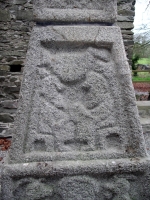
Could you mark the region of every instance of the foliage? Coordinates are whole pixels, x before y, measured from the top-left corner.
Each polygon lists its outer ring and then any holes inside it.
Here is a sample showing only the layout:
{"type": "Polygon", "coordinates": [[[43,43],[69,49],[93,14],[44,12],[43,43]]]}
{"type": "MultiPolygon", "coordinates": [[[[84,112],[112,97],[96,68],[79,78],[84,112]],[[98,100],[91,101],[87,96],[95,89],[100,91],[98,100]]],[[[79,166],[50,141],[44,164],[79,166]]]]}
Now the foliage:
{"type": "MultiPolygon", "coordinates": [[[[132,70],[136,70],[137,68],[137,64],[139,59],[140,59],[139,55],[134,54],[132,58],[132,70]]],[[[134,76],[137,76],[137,72],[134,72],[134,76]]]]}
{"type": "Polygon", "coordinates": [[[147,28],[146,32],[140,33],[140,29],[138,35],[137,32],[134,36],[134,43],[133,52],[141,57],[149,57],[150,53],[150,41],[149,36],[150,30],[148,29],[147,28]]]}
{"type": "MultiPolygon", "coordinates": [[[[150,56],[150,22],[149,18],[150,6],[150,1],[147,1],[147,5],[146,4],[145,10],[142,11],[142,18],[140,23],[140,20],[138,25],[138,22],[134,29],[134,45],[133,52],[136,54],[140,55],[140,57],[145,57],[145,58],[150,56]]],[[[136,0],[136,4],[137,2],[139,6],[141,3],[141,7],[146,1],[144,3],[143,0],[136,0]]],[[[138,13],[137,14],[138,16],[138,13]]]]}
{"type": "Polygon", "coordinates": [[[150,57],[148,58],[141,58],[138,60],[138,64],[149,65],[150,65],[150,57]]]}

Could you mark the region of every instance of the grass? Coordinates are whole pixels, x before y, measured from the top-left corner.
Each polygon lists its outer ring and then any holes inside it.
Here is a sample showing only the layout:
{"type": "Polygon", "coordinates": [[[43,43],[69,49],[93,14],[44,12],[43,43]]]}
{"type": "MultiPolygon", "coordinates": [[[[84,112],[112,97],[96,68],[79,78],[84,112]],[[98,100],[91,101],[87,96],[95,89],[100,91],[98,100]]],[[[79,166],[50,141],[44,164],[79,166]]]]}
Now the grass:
{"type": "Polygon", "coordinates": [[[133,71],[132,74],[132,81],[135,82],[150,82],[150,73],[148,72],[139,72],[138,71],[137,76],[133,76],[133,71]]]}
{"type": "MultiPolygon", "coordinates": [[[[150,82],[150,73],[148,72],[137,72],[137,76],[133,76],[133,71],[132,73],[132,81],[135,82],[150,82]]],[[[148,58],[141,58],[138,60],[138,64],[149,65],[150,65],[150,57],[148,58]]]]}
{"type": "Polygon", "coordinates": [[[138,60],[138,64],[150,65],[150,57],[148,58],[141,58],[138,60]]]}

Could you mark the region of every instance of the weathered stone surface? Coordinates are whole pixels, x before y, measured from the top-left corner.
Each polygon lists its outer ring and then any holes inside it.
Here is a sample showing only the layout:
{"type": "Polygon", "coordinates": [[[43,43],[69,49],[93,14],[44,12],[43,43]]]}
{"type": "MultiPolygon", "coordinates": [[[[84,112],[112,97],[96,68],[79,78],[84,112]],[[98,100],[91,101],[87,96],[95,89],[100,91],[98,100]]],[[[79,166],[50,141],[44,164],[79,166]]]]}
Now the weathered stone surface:
{"type": "Polygon", "coordinates": [[[145,155],[142,131],[140,127],[138,118],[134,121],[133,115],[137,116],[136,106],[130,76],[130,71],[127,65],[123,67],[122,63],[126,63],[124,51],[121,41],[121,34],[118,27],[102,27],[94,26],[90,27],[86,26],[70,26],[66,27],[60,26],[54,27],[35,27],[31,38],[30,47],[27,58],[26,76],[22,91],[23,104],[18,112],[24,114],[20,114],[17,123],[16,137],[26,137],[25,149],[23,149],[22,140],[14,147],[10,159],[25,162],[27,159],[36,161],[43,160],[49,160],[48,156],[48,152],[52,152],[52,159],[77,159],[80,154],[82,159],[131,157],[145,155]],[[32,109],[30,109],[29,100],[31,97],[32,109]],[[29,120],[28,130],[26,132],[26,124],[29,120]],[[36,59],[42,56],[42,60],[36,59]],[[133,125],[129,125],[132,119],[133,125]],[[27,117],[31,112],[30,118],[27,117]],[[116,82],[120,82],[119,86],[116,82]],[[30,90],[25,89],[30,87],[30,90]],[[44,153],[40,154],[41,150],[44,153]],[[57,152],[60,152],[58,157],[57,152]],[[136,143],[136,150],[134,146],[136,143]]]}
{"type": "MultiPolygon", "coordinates": [[[[20,90],[20,88],[18,87],[13,86],[9,86],[5,88],[4,91],[8,93],[17,92],[21,91],[20,90]]],[[[11,85],[12,85],[12,84],[11,83],[11,85]]]]}
{"type": "Polygon", "coordinates": [[[0,138],[9,138],[7,137],[11,138],[12,136],[13,128],[13,124],[11,123],[0,123],[0,138]]]}
{"type": "Polygon", "coordinates": [[[0,70],[5,71],[9,71],[10,70],[10,66],[8,65],[0,65],[0,70]]]}
{"type": "MultiPolygon", "coordinates": [[[[26,0],[6,1],[6,0],[0,2],[0,6],[2,10],[2,12],[6,12],[11,17],[5,22],[0,22],[0,38],[1,42],[0,46],[0,50],[2,50],[0,53],[0,61],[1,61],[5,64],[15,55],[16,59],[18,59],[24,61],[24,58],[26,53],[29,36],[31,29],[33,25],[33,22],[28,22],[30,21],[32,17],[31,10],[32,10],[32,1],[26,0]],[[18,22],[17,18],[17,14],[19,10],[20,13],[23,13],[24,17],[20,20],[18,22]],[[13,51],[16,47],[23,50],[23,54],[18,53],[14,53],[13,51]],[[7,30],[15,30],[15,34],[14,32],[10,33],[11,32],[7,30]],[[28,18],[28,16],[31,16],[31,17],[28,18]],[[26,14],[30,13],[30,15],[26,14]],[[7,46],[6,44],[7,41],[7,46]]],[[[122,10],[126,10],[130,11],[131,10],[133,5],[134,5],[134,1],[120,1],[118,0],[118,11],[122,10]]],[[[119,15],[118,20],[121,18],[122,21],[123,19],[128,21],[130,17],[129,16],[125,16],[119,15]]],[[[59,2],[59,6],[64,4],[61,0],[62,3],[59,2]]],[[[82,1],[81,4],[85,5],[85,1],[82,1]]],[[[132,16],[131,16],[133,19],[134,14],[133,10],[132,12],[132,16]]],[[[76,4],[75,0],[72,5],[76,4]]],[[[1,19],[3,19],[5,15],[3,15],[1,19]]],[[[51,4],[55,2],[51,1],[51,4]]],[[[130,52],[128,52],[128,55],[130,55],[130,52]]]]}
{"type": "Polygon", "coordinates": [[[134,16],[123,16],[119,15],[118,14],[117,21],[122,22],[126,22],[124,21],[129,22],[133,22],[134,20],[134,16]]]}
{"type": "Polygon", "coordinates": [[[32,21],[33,19],[33,13],[31,9],[27,11],[21,11],[23,10],[19,11],[18,9],[17,13],[16,18],[18,20],[25,20],[32,21]]]}
{"type": "Polygon", "coordinates": [[[56,22],[60,21],[75,22],[110,22],[112,23],[116,21],[117,15],[117,1],[115,0],[96,0],[92,1],[92,2],[88,0],[78,1],[70,0],[72,1],[64,0],[60,1],[54,0],[36,0],[35,3],[34,11],[35,15],[35,21],[42,22],[56,22]]]}
{"type": "MultiPolygon", "coordinates": [[[[139,110],[139,114],[141,119],[142,126],[143,124],[143,128],[144,130],[146,125],[147,127],[150,123],[150,102],[148,101],[141,101],[143,102],[138,101],[137,104],[139,110]]],[[[145,130],[144,131],[145,133],[145,130]]]]}
{"type": "Polygon", "coordinates": [[[134,28],[133,23],[131,22],[124,22],[120,23],[122,22],[117,22],[117,23],[121,29],[125,29],[128,30],[129,29],[130,30],[134,28]]]}
{"type": "Polygon", "coordinates": [[[13,117],[6,113],[1,113],[0,116],[0,121],[6,123],[13,122],[14,121],[13,117]]]}
{"type": "Polygon", "coordinates": [[[17,108],[18,100],[9,100],[11,101],[8,100],[6,101],[4,101],[0,102],[0,106],[4,107],[2,108],[10,109],[14,109],[15,108],[16,109],[17,108]]]}
{"type": "Polygon", "coordinates": [[[5,22],[10,21],[10,16],[8,10],[6,10],[0,9],[0,21],[5,22]]]}
{"type": "Polygon", "coordinates": [[[120,15],[127,16],[134,16],[134,11],[130,10],[122,10],[118,11],[119,16],[120,15]]]}
{"type": "Polygon", "coordinates": [[[4,191],[2,186],[2,193],[3,199],[26,200],[30,199],[59,200],[78,200],[76,199],[85,200],[104,200],[108,199],[115,200],[130,200],[134,199],[139,200],[149,200],[149,194],[150,174],[146,171],[150,171],[149,170],[150,159],[140,159],[136,158],[134,159],[102,160],[84,161],[50,162],[46,162],[30,163],[7,165],[4,171],[3,181],[7,186],[4,191]]]}
{"type": "Polygon", "coordinates": [[[21,5],[26,3],[28,1],[24,0],[14,0],[14,4],[21,5]]]}
{"type": "MultiPolygon", "coordinates": [[[[133,44],[132,39],[133,41],[133,35],[127,35],[123,34],[123,35],[124,42],[127,42],[125,40],[127,39],[131,41],[129,42],[133,44]]],[[[125,43],[125,44],[126,44],[127,43],[125,43]]],[[[128,44],[128,46],[129,46],[129,45],[128,44]]]]}
{"type": "Polygon", "coordinates": [[[126,40],[128,39],[124,40],[124,44],[127,44],[129,46],[130,45],[134,45],[134,41],[130,40],[126,40]]]}
{"type": "Polygon", "coordinates": [[[23,65],[24,64],[22,60],[14,60],[9,63],[11,65],[23,65]]]}
{"type": "Polygon", "coordinates": [[[0,82],[3,82],[5,80],[5,76],[0,76],[0,82]]]}
{"type": "Polygon", "coordinates": [[[150,101],[137,101],[138,111],[139,109],[140,120],[142,125],[144,137],[145,137],[146,147],[147,151],[149,154],[150,156],[150,101]]]}
{"type": "MultiPolygon", "coordinates": [[[[150,161],[146,153],[144,140],[141,127],[139,123],[138,115],[130,76],[130,72],[124,50],[121,33],[118,27],[92,26],[51,26],[48,25],[44,27],[39,26],[35,27],[31,37],[20,97],[20,104],[15,124],[13,144],[11,154],[10,152],[8,162],[3,171],[2,194],[3,200],[47,199],[56,200],[104,200],[109,199],[113,200],[126,199],[146,200],[150,198],[149,189],[149,166],[150,161]]],[[[8,109],[9,104],[2,102],[2,109],[8,109]]],[[[16,91],[9,91],[5,87],[3,91],[10,95],[16,91]]],[[[62,6],[65,1],[57,1],[58,5],[62,6]]],[[[3,62],[12,57],[11,53],[7,58],[3,58],[3,62]]],[[[10,75],[6,78],[6,82],[12,80],[10,75]]],[[[75,1],[68,1],[73,5],[77,2],[75,1]]],[[[79,2],[87,6],[84,0],[79,2]]],[[[56,1],[40,1],[52,3],[56,1]]],[[[16,36],[16,41],[21,37],[16,36]]],[[[23,3],[20,8],[24,8],[23,3]]],[[[18,85],[18,80],[14,81],[18,85]]],[[[121,5],[124,1],[119,2],[121,5]]],[[[10,34],[14,34],[13,30],[10,34]]],[[[44,4],[41,5],[45,8],[44,4]]]]}

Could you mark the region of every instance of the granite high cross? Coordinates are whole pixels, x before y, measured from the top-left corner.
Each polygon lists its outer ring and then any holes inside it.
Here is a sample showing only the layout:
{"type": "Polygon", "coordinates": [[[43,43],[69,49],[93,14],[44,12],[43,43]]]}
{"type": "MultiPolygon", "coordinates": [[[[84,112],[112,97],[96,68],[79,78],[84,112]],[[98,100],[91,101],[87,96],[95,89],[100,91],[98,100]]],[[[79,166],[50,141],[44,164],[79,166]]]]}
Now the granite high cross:
{"type": "Polygon", "coordinates": [[[126,57],[123,43],[120,28],[115,25],[117,16],[117,0],[34,0],[34,15],[36,24],[33,29],[29,45],[20,96],[20,102],[15,125],[12,148],[9,154],[8,163],[3,169],[2,194],[2,200],[124,200],[146,200],[150,199],[150,191],[149,187],[150,183],[150,164],[145,148],[145,144],[140,123],[133,90],[128,63],[126,57]]]}

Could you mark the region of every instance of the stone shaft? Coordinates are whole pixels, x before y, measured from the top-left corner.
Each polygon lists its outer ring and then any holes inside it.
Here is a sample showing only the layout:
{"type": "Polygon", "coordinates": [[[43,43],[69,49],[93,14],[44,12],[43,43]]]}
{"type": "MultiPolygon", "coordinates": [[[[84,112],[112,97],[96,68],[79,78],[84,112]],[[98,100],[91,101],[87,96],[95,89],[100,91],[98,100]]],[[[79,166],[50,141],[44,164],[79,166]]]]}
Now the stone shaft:
{"type": "Polygon", "coordinates": [[[12,148],[9,154],[8,163],[3,169],[2,196],[2,200],[35,200],[39,199],[48,200],[131,200],[146,200],[150,198],[149,187],[149,159],[147,155],[134,95],[130,72],[119,27],[113,25],[116,19],[116,1],[92,0],[82,0],[78,1],[68,0],[56,1],[58,0],[39,0],[34,2],[35,16],[36,26],[33,28],[26,60],[26,66],[24,72],[24,77],[21,88],[19,106],[14,131],[14,135],[12,144],[12,148]]]}
{"type": "Polygon", "coordinates": [[[22,86],[19,112],[16,124],[15,137],[23,139],[15,141],[13,149],[10,154],[10,159],[19,162],[34,161],[47,160],[56,160],[79,159],[79,155],[84,159],[93,159],[130,157],[141,156],[145,155],[143,136],[139,121],[132,85],[130,78],[130,71],[126,59],[119,27],[89,26],[48,26],[46,27],[35,27],[31,37],[25,72],[25,78],[22,86]],[[129,126],[132,120],[132,127],[129,126]],[[57,152],[60,152],[58,156],[57,152]]]}

